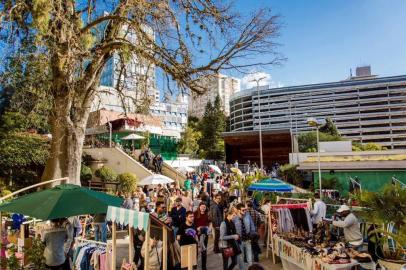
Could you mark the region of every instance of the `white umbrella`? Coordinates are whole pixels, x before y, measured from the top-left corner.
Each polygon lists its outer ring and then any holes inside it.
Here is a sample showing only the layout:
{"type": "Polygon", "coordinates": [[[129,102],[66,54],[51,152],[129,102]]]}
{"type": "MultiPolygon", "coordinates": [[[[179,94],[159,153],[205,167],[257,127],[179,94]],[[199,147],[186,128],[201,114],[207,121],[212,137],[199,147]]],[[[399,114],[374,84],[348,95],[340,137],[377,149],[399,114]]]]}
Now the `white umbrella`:
{"type": "Polygon", "coordinates": [[[153,174],[141,180],[137,185],[141,186],[150,185],[167,184],[175,182],[170,178],[163,175],[157,174],[153,174]]]}
{"type": "Polygon", "coordinates": [[[220,174],[222,174],[222,171],[221,170],[218,166],[214,165],[209,165],[209,167],[217,173],[220,174]]]}
{"type": "Polygon", "coordinates": [[[188,173],[193,172],[196,170],[192,168],[187,166],[181,166],[183,167],[179,167],[178,170],[183,173],[188,173]]]}
{"type": "Polygon", "coordinates": [[[137,134],[133,133],[134,134],[130,134],[122,138],[122,140],[134,140],[142,139],[146,138],[137,134]]]}

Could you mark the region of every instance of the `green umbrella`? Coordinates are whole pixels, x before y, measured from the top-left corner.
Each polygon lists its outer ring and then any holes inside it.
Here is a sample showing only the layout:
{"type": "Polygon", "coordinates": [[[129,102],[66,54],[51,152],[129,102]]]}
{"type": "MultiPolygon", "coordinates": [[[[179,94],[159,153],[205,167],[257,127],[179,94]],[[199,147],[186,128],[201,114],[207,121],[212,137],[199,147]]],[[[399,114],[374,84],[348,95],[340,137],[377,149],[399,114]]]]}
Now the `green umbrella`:
{"type": "Polygon", "coordinates": [[[109,205],[118,207],[122,205],[123,199],[100,192],[95,191],[72,184],[63,184],[53,188],[25,195],[6,203],[0,204],[0,211],[23,214],[32,217],[44,220],[74,216],[76,215],[106,213],[109,205]]]}

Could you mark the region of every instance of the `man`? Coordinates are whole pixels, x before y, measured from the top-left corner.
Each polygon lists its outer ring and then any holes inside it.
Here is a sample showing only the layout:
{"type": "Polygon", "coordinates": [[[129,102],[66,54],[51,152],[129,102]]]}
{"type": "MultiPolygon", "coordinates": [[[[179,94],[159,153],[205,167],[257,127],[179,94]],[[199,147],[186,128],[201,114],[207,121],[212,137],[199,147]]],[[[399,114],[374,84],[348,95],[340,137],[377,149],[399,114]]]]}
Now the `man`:
{"type": "Polygon", "coordinates": [[[313,228],[317,228],[317,224],[318,224],[324,221],[322,220],[325,219],[326,213],[326,205],[320,198],[320,197],[319,193],[316,193],[315,196],[315,201],[313,209],[310,212],[312,218],[313,228]]]}
{"type": "Polygon", "coordinates": [[[191,211],[193,206],[193,201],[189,195],[189,192],[188,191],[184,191],[182,196],[181,198],[183,207],[188,211],[191,211]]]}
{"type": "Polygon", "coordinates": [[[255,227],[254,228],[254,233],[251,232],[250,236],[253,255],[253,259],[255,262],[259,262],[259,254],[261,254],[261,250],[258,242],[259,238],[259,234],[257,232],[261,225],[265,223],[265,216],[254,208],[254,206],[253,202],[249,201],[247,203],[247,214],[251,216],[251,220],[252,220],[255,227]]]}
{"type": "Polygon", "coordinates": [[[221,203],[221,194],[217,194],[214,198],[214,201],[211,203],[209,213],[209,217],[212,222],[212,226],[214,227],[214,234],[215,232],[214,239],[214,245],[213,249],[214,253],[220,253],[219,244],[220,231],[220,227],[221,223],[224,219],[223,210],[220,203],[221,203]]]}
{"type": "Polygon", "coordinates": [[[193,244],[197,244],[198,241],[197,236],[197,232],[196,228],[194,224],[194,215],[192,211],[187,211],[186,214],[186,218],[185,222],[181,224],[179,229],[177,233],[177,239],[179,242],[180,246],[193,244]]]}
{"type": "Polygon", "coordinates": [[[171,218],[167,216],[166,208],[164,204],[165,203],[160,202],[158,203],[156,203],[156,211],[152,214],[156,217],[161,221],[170,226],[171,222],[172,222],[171,218]]]}
{"type": "Polygon", "coordinates": [[[246,259],[249,267],[252,263],[252,248],[251,244],[250,235],[255,233],[255,227],[251,217],[246,211],[245,204],[239,203],[235,206],[235,210],[236,216],[232,219],[235,226],[237,234],[239,235],[239,239],[240,248],[242,252],[238,257],[238,264],[240,270],[245,270],[246,268],[244,262],[244,254],[245,252],[246,259]]]}
{"type": "Polygon", "coordinates": [[[93,225],[95,233],[95,241],[107,242],[107,231],[106,214],[96,214],[94,217],[93,221],[93,225]]]}
{"type": "Polygon", "coordinates": [[[182,200],[181,198],[177,198],[175,201],[175,206],[171,209],[170,216],[172,219],[172,226],[174,231],[174,235],[176,236],[179,229],[180,225],[184,223],[186,219],[186,210],[182,205],[182,200]]]}
{"type": "Polygon", "coordinates": [[[361,246],[363,242],[363,238],[360,229],[360,225],[358,220],[356,216],[352,213],[347,205],[341,205],[337,212],[338,213],[333,216],[333,220],[332,225],[338,227],[343,228],[345,240],[350,244],[355,247],[361,246]],[[337,215],[342,219],[340,220],[335,220],[337,215]]]}

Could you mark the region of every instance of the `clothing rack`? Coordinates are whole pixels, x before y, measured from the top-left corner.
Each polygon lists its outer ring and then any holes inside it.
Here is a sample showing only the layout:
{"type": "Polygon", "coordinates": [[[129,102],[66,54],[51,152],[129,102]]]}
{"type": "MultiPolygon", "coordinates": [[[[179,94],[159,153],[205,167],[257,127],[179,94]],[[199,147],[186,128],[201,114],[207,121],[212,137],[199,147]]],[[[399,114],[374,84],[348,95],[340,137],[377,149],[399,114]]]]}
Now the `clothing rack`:
{"type": "Polygon", "coordinates": [[[81,237],[76,237],[75,240],[76,241],[79,243],[83,244],[84,243],[94,244],[98,246],[108,246],[108,243],[102,242],[91,240],[85,239],[81,237]]]}
{"type": "MultiPolygon", "coordinates": [[[[266,258],[268,258],[269,251],[270,239],[273,239],[273,233],[272,226],[273,228],[272,218],[270,212],[274,210],[272,209],[289,208],[306,208],[311,209],[311,199],[290,198],[286,197],[281,197],[277,196],[276,204],[271,204],[270,207],[270,211],[268,214],[268,228],[267,241],[266,248],[267,246],[266,254],[266,258]],[[301,202],[299,203],[293,204],[295,203],[282,204],[278,204],[278,202],[283,199],[285,200],[289,200],[289,202],[296,201],[301,202]],[[302,203],[305,202],[307,203],[302,203]]],[[[272,244],[272,258],[274,265],[275,263],[275,253],[273,243],[272,244]]]]}

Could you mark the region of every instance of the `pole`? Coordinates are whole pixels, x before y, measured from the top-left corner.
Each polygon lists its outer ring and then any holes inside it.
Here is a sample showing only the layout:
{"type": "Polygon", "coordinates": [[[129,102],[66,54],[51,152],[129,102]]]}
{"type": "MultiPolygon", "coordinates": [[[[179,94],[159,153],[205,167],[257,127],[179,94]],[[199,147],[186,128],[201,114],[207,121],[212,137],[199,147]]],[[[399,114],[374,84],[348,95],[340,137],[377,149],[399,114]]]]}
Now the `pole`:
{"type": "Polygon", "coordinates": [[[260,98],[259,85],[259,81],[261,80],[257,80],[257,89],[258,101],[259,119],[259,135],[260,153],[260,168],[262,173],[263,171],[263,158],[262,141],[262,131],[261,114],[261,109],[260,98]]]}
{"type": "Polygon", "coordinates": [[[164,225],[163,230],[163,255],[162,260],[163,264],[162,266],[162,270],[167,270],[167,263],[166,263],[168,259],[168,231],[166,227],[164,225]]]}
{"type": "Polygon", "coordinates": [[[111,270],[116,270],[116,258],[117,254],[116,237],[116,225],[115,221],[113,221],[112,226],[112,257],[111,266],[111,270]]]}
{"type": "Polygon", "coordinates": [[[109,148],[113,147],[112,146],[112,126],[111,122],[108,122],[109,126],[109,148]]]}
{"type": "Polygon", "coordinates": [[[320,155],[320,150],[319,133],[319,127],[318,125],[316,126],[317,132],[316,130],[317,142],[317,146],[318,164],[318,171],[319,189],[320,199],[322,199],[322,187],[321,172],[320,155]]]}

